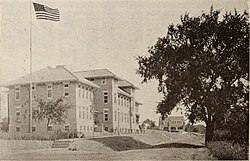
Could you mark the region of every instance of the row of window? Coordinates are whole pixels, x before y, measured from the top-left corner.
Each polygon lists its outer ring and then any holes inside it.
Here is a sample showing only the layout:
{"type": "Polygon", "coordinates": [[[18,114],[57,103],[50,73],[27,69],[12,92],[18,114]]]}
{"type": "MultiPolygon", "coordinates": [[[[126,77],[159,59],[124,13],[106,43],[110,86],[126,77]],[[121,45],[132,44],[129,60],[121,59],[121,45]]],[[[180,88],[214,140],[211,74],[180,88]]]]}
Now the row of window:
{"type": "MultiPolygon", "coordinates": [[[[15,98],[18,102],[20,100],[20,96],[21,90],[20,86],[16,86],[15,89],[15,98]]],[[[50,99],[53,97],[52,92],[52,84],[47,84],[47,98],[50,99]]],[[[69,96],[69,83],[64,83],[64,96],[67,97],[69,96]]],[[[34,100],[36,97],[36,84],[32,84],[32,96],[34,100]]]]}
{"type": "Polygon", "coordinates": [[[115,118],[115,121],[117,121],[118,119],[119,118],[119,121],[127,123],[131,122],[130,121],[129,117],[130,119],[129,114],[126,113],[118,112],[118,118],[117,117],[117,111],[115,111],[115,116],[114,114],[115,118]]]}
{"type": "Polygon", "coordinates": [[[80,98],[91,99],[92,101],[93,97],[93,91],[92,93],[91,89],[88,88],[80,85],[78,85],[78,97],[80,98]]]}
{"type": "Polygon", "coordinates": [[[92,120],[92,116],[91,112],[90,112],[88,107],[85,108],[85,107],[82,108],[83,110],[82,112],[81,109],[80,105],[79,107],[79,118],[86,119],[88,119],[92,120]]]}
{"type": "MultiPolygon", "coordinates": [[[[47,128],[47,131],[52,131],[53,130],[53,126],[51,125],[50,124],[47,128]]],[[[64,128],[65,131],[69,131],[70,130],[69,125],[65,125],[64,128]]],[[[20,126],[16,126],[16,132],[20,132],[21,131],[21,127],[20,126]]],[[[33,126],[32,127],[32,132],[35,132],[37,130],[35,125],[33,126]]]]}
{"type": "Polygon", "coordinates": [[[171,121],[171,124],[183,124],[183,121],[171,121]]]}
{"type": "Polygon", "coordinates": [[[118,96],[118,105],[125,106],[126,107],[130,107],[130,99],[128,98],[123,97],[119,95],[118,96]]]}
{"type": "Polygon", "coordinates": [[[93,129],[93,127],[91,126],[87,126],[83,125],[85,126],[80,125],[80,132],[85,131],[92,131],[93,129]]]}
{"type": "MultiPolygon", "coordinates": [[[[106,85],[106,78],[101,78],[101,85],[106,85]]],[[[95,79],[93,78],[87,78],[89,81],[94,82],[95,82],[95,79]]]]}

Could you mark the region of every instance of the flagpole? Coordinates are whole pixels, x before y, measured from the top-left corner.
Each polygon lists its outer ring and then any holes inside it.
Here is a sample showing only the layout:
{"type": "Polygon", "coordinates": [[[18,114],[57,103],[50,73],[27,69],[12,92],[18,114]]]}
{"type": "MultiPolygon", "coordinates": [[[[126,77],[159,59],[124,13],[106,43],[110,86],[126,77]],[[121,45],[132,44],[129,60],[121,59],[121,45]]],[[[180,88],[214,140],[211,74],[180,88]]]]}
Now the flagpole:
{"type": "Polygon", "coordinates": [[[30,103],[29,112],[29,131],[31,134],[32,130],[32,0],[30,0],[30,78],[31,76],[30,87],[29,93],[30,99],[29,97],[30,102],[29,105],[30,103]]]}

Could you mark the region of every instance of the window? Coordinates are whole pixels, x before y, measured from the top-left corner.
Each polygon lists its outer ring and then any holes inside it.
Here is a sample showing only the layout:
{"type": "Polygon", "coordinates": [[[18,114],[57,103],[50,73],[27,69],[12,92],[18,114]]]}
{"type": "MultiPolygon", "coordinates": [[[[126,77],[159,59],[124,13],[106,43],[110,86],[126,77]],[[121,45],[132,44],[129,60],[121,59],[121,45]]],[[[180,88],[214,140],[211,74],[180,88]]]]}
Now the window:
{"type": "Polygon", "coordinates": [[[121,104],[123,107],[123,97],[121,97],[121,104]]]}
{"type": "Polygon", "coordinates": [[[85,124],[83,130],[86,131],[86,126],[85,124]]]}
{"type": "Polygon", "coordinates": [[[90,131],[92,131],[92,126],[90,126],[90,131]]]}
{"type": "Polygon", "coordinates": [[[15,87],[15,98],[16,100],[20,100],[20,87],[18,86],[19,87],[15,87]]]}
{"type": "Polygon", "coordinates": [[[116,103],[116,98],[117,100],[116,96],[116,93],[114,93],[114,103],[116,103]]]}
{"type": "Polygon", "coordinates": [[[106,78],[102,78],[101,80],[101,84],[104,85],[106,85],[106,78]]]}
{"type": "Polygon", "coordinates": [[[52,98],[52,86],[53,85],[49,84],[47,86],[47,94],[48,98],[52,98]]]}
{"type": "Polygon", "coordinates": [[[65,127],[65,131],[69,131],[69,125],[66,125],[65,127]]]}
{"type": "Polygon", "coordinates": [[[116,110],[114,116],[115,114],[115,121],[117,121],[117,113],[116,110]]]}
{"type": "Polygon", "coordinates": [[[89,113],[88,108],[86,108],[86,119],[88,119],[88,117],[89,113]]]}
{"type": "Polygon", "coordinates": [[[104,112],[104,121],[107,122],[108,122],[109,118],[107,117],[109,117],[108,114],[108,110],[104,110],[103,114],[104,112]]]}
{"type": "Polygon", "coordinates": [[[78,89],[79,87],[78,92],[80,98],[81,96],[81,87],[82,86],[78,85],[78,89]]]}
{"type": "Polygon", "coordinates": [[[83,85],[82,87],[82,98],[86,97],[85,96],[85,91],[83,85]]]}
{"type": "Polygon", "coordinates": [[[123,113],[121,113],[121,122],[123,122],[123,113]]]}
{"type": "Polygon", "coordinates": [[[118,105],[120,105],[120,96],[118,94],[118,105]]]}
{"type": "Polygon", "coordinates": [[[32,126],[32,132],[35,132],[36,130],[36,126],[34,126],[36,125],[32,126]]]}
{"type": "Polygon", "coordinates": [[[126,124],[126,117],[127,117],[125,112],[124,115],[124,121],[126,124]]]}
{"type": "Polygon", "coordinates": [[[16,121],[20,121],[21,113],[20,111],[16,111],[16,121]]]}
{"type": "Polygon", "coordinates": [[[80,131],[82,131],[82,125],[80,125],[80,131]]]}
{"type": "Polygon", "coordinates": [[[127,104],[126,99],[127,98],[124,98],[124,104],[125,108],[127,105],[126,102],[127,104]]]}
{"type": "Polygon", "coordinates": [[[16,128],[16,132],[20,132],[20,126],[17,126],[16,128]]]}
{"type": "Polygon", "coordinates": [[[83,115],[82,116],[84,120],[85,118],[85,112],[83,108],[83,115]]]}
{"type": "Polygon", "coordinates": [[[86,88],[86,99],[88,99],[88,88],[86,88]]]}
{"type": "Polygon", "coordinates": [[[33,84],[32,82],[32,98],[35,99],[36,97],[36,84],[33,84]]]}
{"type": "Polygon", "coordinates": [[[92,101],[93,98],[93,94],[90,88],[89,95],[91,96],[89,96],[92,101]]]}
{"type": "Polygon", "coordinates": [[[81,118],[81,107],[79,105],[79,118],[81,118]]]}
{"type": "Polygon", "coordinates": [[[107,92],[103,92],[103,101],[104,103],[108,103],[108,92],[106,91],[107,92]]]}
{"type": "Polygon", "coordinates": [[[52,131],[52,125],[50,125],[47,127],[47,131],[52,131]]]}
{"type": "Polygon", "coordinates": [[[89,126],[87,126],[87,131],[89,131],[89,126]]]}
{"type": "Polygon", "coordinates": [[[69,83],[65,83],[64,86],[64,96],[67,97],[69,96],[69,83]]]}

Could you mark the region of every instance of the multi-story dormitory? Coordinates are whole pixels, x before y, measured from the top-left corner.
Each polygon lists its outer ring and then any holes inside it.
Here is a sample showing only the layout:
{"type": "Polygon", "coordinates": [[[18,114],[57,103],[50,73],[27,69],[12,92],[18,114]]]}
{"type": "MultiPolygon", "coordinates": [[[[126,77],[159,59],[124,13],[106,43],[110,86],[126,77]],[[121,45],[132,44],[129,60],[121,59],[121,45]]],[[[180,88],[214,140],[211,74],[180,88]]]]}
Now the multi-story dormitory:
{"type": "Polygon", "coordinates": [[[139,125],[136,119],[136,115],[139,115],[138,111],[138,107],[142,103],[137,102],[135,98],[135,91],[139,89],[139,88],[135,86],[131,83],[119,77],[113,73],[106,69],[100,69],[98,70],[79,71],[74,73],[77,77],[85,78],[99,86],[99,89],[95,92],[94,103],[94,108],[98,111],[95,118],[97,125],[101,125],[105,131],[112,132],[133,132],[139,129],[139,125]]]}
{"type": "Polygon", "coordinates": [[[39,122],[33,119],[32,122],[32,132],[36,133],[45,132],[49,132],[60,128],[66,131],[77,130],[77,132],[85,134],[92,133],[95,128],[98,131],[104,130],[110,132],[132,132],[139,129],[139,125],[136,121],[136,115],[139,115],[138,110],[138,106],[142,104],[135,100],[135,90],[139,89],[129,82],[117,76],[106,69],[85,71],[75,72],[71,72],[61,65],[55,67],[57,68],[48,67],[32,73],[32,78],[30,74],[4,84],[2,85],[9,89],[8,94],[9,124],[9,131],[11,132],[24,133],[29,132],[30,128],[29,113],[28,115],[30,98],[29,96],[29,87],[32,81],[32,104],[34,109],[37,103],[34,99],[39,98],[46,100],[51,100],[63,97],[72,106],[65,119],[65,124],[58,125],[54,124],[46,125],[46,120],[39,122]]]}

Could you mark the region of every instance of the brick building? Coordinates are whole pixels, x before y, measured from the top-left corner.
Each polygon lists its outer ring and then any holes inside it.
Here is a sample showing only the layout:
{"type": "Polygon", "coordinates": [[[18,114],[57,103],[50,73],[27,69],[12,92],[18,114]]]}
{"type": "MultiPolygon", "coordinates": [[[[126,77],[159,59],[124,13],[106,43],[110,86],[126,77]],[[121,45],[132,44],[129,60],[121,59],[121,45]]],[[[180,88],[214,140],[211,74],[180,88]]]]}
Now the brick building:
{"type": "Polygon", "coordinates": [[[57,66],[55,68],[48,67],[32,73],[32,78],[30,74],[9,82],[3,85],[4,87],[9,88],[9,123],[10,132],[29,132],[30,125],[29,116],[29,100],[30,102],[29,93],[29,86],[32,81],[32,104],[35,109],[37,103],[35,100],[36,98],[40,98],[44,100],[51,100],[63,97],[72,107],[69,111],[66,119],[66,124],[62,125],[57,125],[51,124],[47,128],[46,121],[38,122],[33,119],[32,122],[32,132],[44,132],[51,131],[55,129],[61,128],[67,131],[74,129],[82,133],[91,133],[93,130],[93,122],[94,124],[93,116],[91,112],[93,101],[94,93],[99,87],[95,84],[89,81],[84,78],[80,78],[75,75],[69,71],[63,66],[57,66]]]}
{"type": "Polygon", "coordinates": [[[139,129],[139,122],[136,121],[136,116],[139,116],[138,108],[141,103],[137,102],[135,98],[135,91],[140,89],[134,85],[126,80],[119,77],[110,71],[106,69],[100,69],[98,70],[80,71],[73,73],[78,77],[87,79],[98,85],[100,87],[95,93],[94,101],[95,109],[98,111],[95,117],[95,122],[97,126],[102,127],[105,131],[112,132],[133,132],[139,129]]]}

